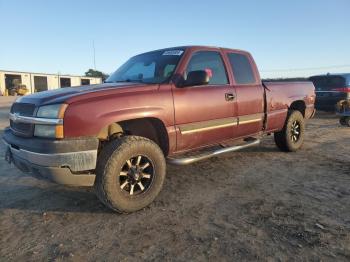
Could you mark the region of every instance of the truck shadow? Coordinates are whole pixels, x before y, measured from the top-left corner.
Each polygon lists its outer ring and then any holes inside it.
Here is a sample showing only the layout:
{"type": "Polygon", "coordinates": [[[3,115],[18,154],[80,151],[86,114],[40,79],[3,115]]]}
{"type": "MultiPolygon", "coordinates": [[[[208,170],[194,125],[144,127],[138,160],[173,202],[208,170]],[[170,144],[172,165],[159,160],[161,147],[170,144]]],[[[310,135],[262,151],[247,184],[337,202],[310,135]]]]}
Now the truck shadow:
{"type": "Polygon", "coordinates": [[[114,213],[102,204],[95,195],[92,189],[84,188],[73,188],[49,184],[42,186],[36,186],[5,184],[0,184],[0,197],[3,201],[0,202],[0,211],[11,209],[31,211],[40,213],[49,212],[61,212],[84,213],[114,213]]]}
{"type": "MultiPolygon", "coordinates": [[[[59,185],[45,181],[36,180],[27,181],[25,185],[17,179],[34,179],[30,175],[21,173],[21,175],[0,184],[0,212],[6,210],[20,210],[38,213],[52,212],[73,213],[108,214],[117,214],[102,204],[96,196],[92,188],[74,187],[70,187],[59,185]]],[[[246,152],[246,157],[252,157],[251,153],[265,153],[267,154],[280,152],[275,146],[265,145],[249,148],[236,152],[228,153],[223,155],[224,159],[217,157],[199,162],[191,166],[178,167],[170,165],[168,167],[167,177],[168,182],[165,183],[165,187],[162,191],[168,193],[176,190],[176,184],[180,183],[184,177],[186,177],[185,173],[192,169],[204,169],[209,165],[214,164],[220,166],[220,161],[225,161],[225,158],[232,158],[232,161],[235,161],[235,155],[240,152],[242,157],[246,152]]],[[[164,202],[168,203],[162,195],[158,199],[157,203],[153,205],[153,209],[164,202]]],[[[197,179],[203,176],[195,173],[191,179],[197,179]]],[[[188,193],[189,189],[184,188],[184,194],[188,193]]]]}
{"type": "MultiPolygon", "coordinates": [[[[236,152],[241,152],[241,153],[248,152],[264,153],[279,152],[280,150],[275,146],[274,145],[272,146],[259,145],[257,146],[243,149],[239,151],[236,152]]],[[[234,154],[235,152],[231,153],[234,154]]]]}

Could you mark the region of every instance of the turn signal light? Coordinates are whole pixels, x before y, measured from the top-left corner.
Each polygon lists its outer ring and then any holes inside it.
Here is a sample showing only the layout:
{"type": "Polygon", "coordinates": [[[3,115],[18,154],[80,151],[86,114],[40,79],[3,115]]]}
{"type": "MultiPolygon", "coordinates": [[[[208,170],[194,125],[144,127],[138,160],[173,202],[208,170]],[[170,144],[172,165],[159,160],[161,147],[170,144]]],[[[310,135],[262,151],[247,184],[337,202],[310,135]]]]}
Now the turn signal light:
{"type": "Polygon", "coordinates": [[[57,125],[55,128],[55,137],[58,138],[64,138],[63,125],[57,125]]]}

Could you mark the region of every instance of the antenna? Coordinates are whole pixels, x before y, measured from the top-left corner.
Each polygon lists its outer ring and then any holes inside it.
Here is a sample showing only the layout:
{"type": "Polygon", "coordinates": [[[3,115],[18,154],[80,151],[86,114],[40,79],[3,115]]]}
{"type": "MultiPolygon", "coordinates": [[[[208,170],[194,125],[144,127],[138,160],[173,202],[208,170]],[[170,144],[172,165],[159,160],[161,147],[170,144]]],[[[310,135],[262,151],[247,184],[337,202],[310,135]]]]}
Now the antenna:
{"type": "Polygon", "coordinates": [[[92,41],[93,53],[93,58],[94,66],[94,70],[96,70],[96,62],[95,51],[95,47],[94,40],[92,41]]]}

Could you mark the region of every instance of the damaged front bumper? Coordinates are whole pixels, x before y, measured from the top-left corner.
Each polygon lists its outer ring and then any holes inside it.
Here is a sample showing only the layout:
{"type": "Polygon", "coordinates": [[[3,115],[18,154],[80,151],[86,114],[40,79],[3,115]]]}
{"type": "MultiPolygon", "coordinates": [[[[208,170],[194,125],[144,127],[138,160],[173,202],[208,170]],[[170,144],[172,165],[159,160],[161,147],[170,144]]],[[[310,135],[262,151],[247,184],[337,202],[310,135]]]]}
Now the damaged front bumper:
{"type": "Polygon", "coordinates": [[[87,138],[65,139],[59,140],[36,138],[27,138],[15,136],[9,128],[4,131],[3,140],[6,146],[6,153],[5,157],[8,162],[13,162],[15,166],[24,172],[30,173],[37,177],[43,177],[60,184],[79,186],[93,186],[95,179],[94,171],[96,167],[97,158],[98,138],[87,138]]]}

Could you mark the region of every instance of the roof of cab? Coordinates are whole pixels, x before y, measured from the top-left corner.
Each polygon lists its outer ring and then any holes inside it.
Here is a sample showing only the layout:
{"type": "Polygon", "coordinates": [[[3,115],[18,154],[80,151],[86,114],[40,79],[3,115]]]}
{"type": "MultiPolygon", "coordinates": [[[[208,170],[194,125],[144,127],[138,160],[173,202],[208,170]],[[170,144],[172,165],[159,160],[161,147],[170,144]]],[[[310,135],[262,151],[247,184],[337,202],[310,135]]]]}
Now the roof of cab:
{"type": "Polygon", "coordinates": [[[173,50],[180,49],[197,48],[204,48],[213,49],[222,50],[238,52],[243,53],[249,53],[248,51],[237,49],[227,48],[214,46],[196,45],[188,45],[186,46],[179,46],[164,48],[156,50],[148,51],[150,52],[144,52],[146,53],[160,51],[173,50]]]}

